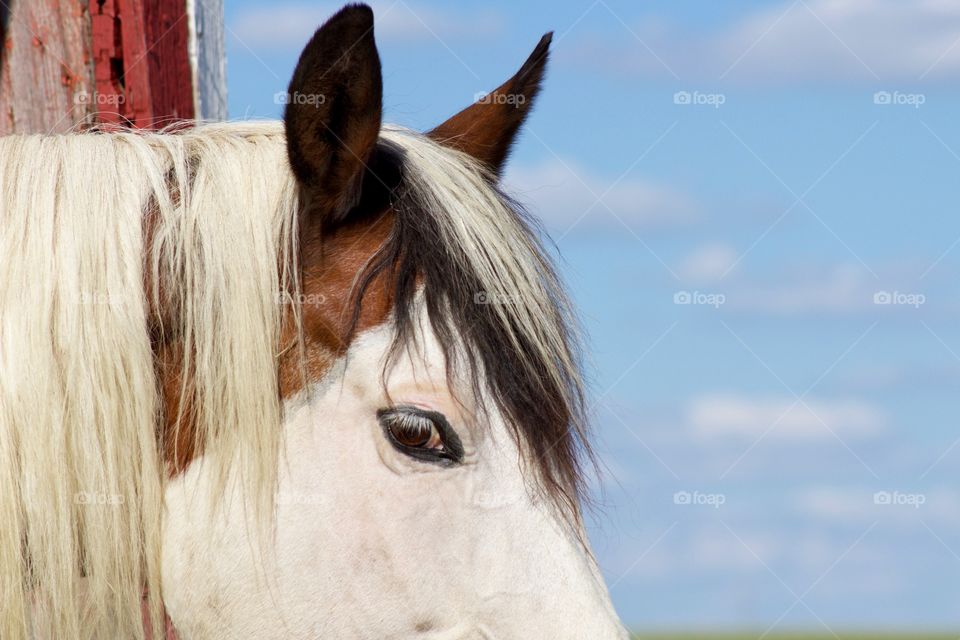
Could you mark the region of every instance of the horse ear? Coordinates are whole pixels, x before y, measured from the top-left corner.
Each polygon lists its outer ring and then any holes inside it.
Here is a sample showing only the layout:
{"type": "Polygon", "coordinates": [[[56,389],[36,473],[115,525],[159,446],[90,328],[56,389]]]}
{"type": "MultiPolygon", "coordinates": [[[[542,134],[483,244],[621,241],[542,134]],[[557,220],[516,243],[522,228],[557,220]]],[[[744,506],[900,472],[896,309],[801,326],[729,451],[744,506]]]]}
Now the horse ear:
{"type": "Polygon", "coordinates": [[[431,131],[427,135],[439,143],[466,153],[481,161],[497,175],[499,175],[520,127],[531,110],[535,99],[539,92],[549,54],[549,47],[553,36],[551,32],[544,35],[519,71],[502,85],[431,131]]]}
{"type": "Polygon", "coordinates": [[[290,164],[303,189],[311,215],[320,215],[326,220],[342,218],[357,202],[366,164],[374,149],[380,130],[382,107],[382,89],[381,66],[375,42],[372,10],[366,5],[348,5],[333,16],[317,30],[301,55],[289,85],[284,120],[290,164]]]}

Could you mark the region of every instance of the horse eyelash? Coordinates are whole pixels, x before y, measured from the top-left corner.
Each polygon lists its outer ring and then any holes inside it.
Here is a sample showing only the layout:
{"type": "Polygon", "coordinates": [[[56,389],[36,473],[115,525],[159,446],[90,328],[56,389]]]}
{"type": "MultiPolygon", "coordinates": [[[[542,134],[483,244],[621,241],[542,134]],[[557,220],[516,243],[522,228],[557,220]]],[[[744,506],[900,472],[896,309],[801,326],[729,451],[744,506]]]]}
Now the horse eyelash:
{"type": "Polygon", "coordinates": [[[462,461],[464,454],[462,443],[458,435],[444,415],[438,412],[427,410],[411,405],[398,405],[378,410],[377,418],[384,430],[386,436],[393,446],[405,454],[420,460],[447,465],[458,464],[462,461]],[[390,432],[389,427],[399,421],[410,419],[415,416],[422,420],[428,420],[439,432],[444,447],[443,451],[418,449],[407,447],[397,442],[390,432]]]}

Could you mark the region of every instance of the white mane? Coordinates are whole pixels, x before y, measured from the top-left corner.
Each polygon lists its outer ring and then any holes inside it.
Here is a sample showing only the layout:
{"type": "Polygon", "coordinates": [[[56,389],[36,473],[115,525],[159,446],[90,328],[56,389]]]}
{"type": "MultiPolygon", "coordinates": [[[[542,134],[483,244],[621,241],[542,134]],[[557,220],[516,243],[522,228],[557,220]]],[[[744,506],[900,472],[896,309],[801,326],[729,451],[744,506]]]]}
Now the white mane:
{"type": "Polygon", "coordinates": [[[175,135],[133,133],[0,137],[0,502],[0,638],[22,638],[31,624],[40,637],[142,637],[141,594],[148,588],[154,620],[160,621],[158,558],[163,479],[158,449],[158,398],[144,290],[145,270],[153,282],[176,283],[163,294],[177,305],[178,325],[162,329],[183,337],[192,370],[200,440],[245,458],[243,468],[255,475],[250,486],[271,488],[280,422],[275,359],[280,308],[275,300],[291,258],[281,249],[294,246],[295,189],[278,123],[206,126],[175,135]],[[155,214],[153,251],[144,253],[144,212],[149,203],[155,214]]]}

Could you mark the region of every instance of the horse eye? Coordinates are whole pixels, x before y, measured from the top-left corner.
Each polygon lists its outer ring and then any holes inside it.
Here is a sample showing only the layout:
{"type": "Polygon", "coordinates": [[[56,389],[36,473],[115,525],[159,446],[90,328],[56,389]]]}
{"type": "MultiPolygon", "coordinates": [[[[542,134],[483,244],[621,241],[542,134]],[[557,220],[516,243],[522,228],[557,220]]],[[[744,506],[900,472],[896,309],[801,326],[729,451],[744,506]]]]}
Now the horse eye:
{"type": "Polygon", "coordinates": [[[432,422],[419,416],[401,414],[395,419],[389,421],[388,428],[390,433],[400,444],[410,447],[434,449],[442,448],[443,443],[438,430],[432,422]]]}
{"type": "Polygon", "coordinates": [[[426,461],[445,463],[455,463],[462,461],[463,453],[460,441],[444,416],[438,412],[425,410],[414,406],[396,406],[378,411],[377,416],[387,438],[397,450],[411,457],[426,461]]]}

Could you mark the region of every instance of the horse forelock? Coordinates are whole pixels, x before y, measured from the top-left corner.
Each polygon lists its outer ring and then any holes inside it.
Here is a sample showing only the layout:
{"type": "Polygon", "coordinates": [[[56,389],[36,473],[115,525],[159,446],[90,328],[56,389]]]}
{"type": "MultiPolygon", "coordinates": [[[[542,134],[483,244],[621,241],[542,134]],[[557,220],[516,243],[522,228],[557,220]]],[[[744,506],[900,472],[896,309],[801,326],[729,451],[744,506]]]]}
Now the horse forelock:
{"type": "Polygon", "coordinates": [[[565,513],[576,521],[583,492],[583,461],[593,462],[587,439],[578,324],[560,280],[541,241],[538,226],[519,204],[501,191],[485,164],[413,131],[387,126],[382,132],[378,154],[399,164],[400,180],[389,196],[395,222],[380,251],[370,263],[368,277],[389,273],[395,338],[391,355],[396,356],[417,338],[417,313],[421,298],[446,360],[450,382],[466,380],[474,398],[488,397],[505,419],[525,454],[523,461],[565,513]]]}
{"type": "Polygon", "coordinates": [[[539,238],[537,226],[520,205],[500,191],[488,169],[473,158],[409,130],[387,126],[368,164],[360,203],[339,222],[314,228],[307,224],[301,240],[304,358],[298,359],[291,348],[281,367],[281,388],[289,394],[322,377],[335,357],[344,353],[354,337],[366,329],[387,322],[394,323],[394,342],[383,372],[419,336],[419,310],[423,305],[446,360],[450,389],[466,385],[473,398],[488,398],[506,421],[525,454],[525,462],[547,493],[573,521],[579,519],[579,503],[583,496],[583,459],[590,460],[584,411],[578,327],[562,285],[539,238]]]}

